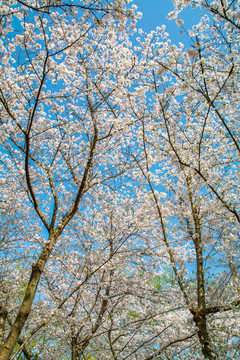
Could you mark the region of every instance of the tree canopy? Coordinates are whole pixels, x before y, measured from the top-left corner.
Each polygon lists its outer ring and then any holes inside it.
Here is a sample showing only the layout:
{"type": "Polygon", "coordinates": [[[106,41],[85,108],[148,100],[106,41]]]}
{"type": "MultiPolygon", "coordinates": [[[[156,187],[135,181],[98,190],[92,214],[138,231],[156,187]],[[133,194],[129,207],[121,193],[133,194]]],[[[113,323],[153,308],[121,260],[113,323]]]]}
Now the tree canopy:
{"type": "Polygon", "coordinates": [[[0,87],[0,185],[1,189],[0,208],[0,360],[57,360],[131,360],[236,359],[240,357],[240,327],[239,238],[240,208],[239,160],[240,156],[239,119],[240,33],[240,0],[173,0],[174,10],[168,15],[187,35],[187,43],[171,43],[164,24],[147,33],[138,28],[137,21],[142,15],[130,0],[2,0],[0,7],[1,56],[0,87]],[[204,10],[200,22],[190,29],[185,29],[181,15],[186,6],[204,10]]]}

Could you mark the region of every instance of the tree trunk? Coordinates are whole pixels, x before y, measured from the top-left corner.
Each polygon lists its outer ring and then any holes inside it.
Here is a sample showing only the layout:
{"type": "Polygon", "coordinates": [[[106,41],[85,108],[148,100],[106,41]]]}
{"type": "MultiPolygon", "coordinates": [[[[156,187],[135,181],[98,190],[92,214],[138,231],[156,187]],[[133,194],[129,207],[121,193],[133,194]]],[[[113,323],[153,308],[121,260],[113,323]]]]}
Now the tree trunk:
{"type": "Polygon", "coordinates": [[[4,337],[5,324],[7,316],[7,312],[3,305],[0,302],[0,346],[2,346],[4,337]]]}
{"type": "Polygon", "coordinates": [[[197,300],[198,306],[196,310],[192,310],[193,317],[198,329],[198,337],[202,348],[202,352],[205,358],[210,360],[214,360],[216,358],[212,353],[210,346],[210,342],[207,327],[206,313],[205,290],[204,268],[203,259],[202,237],[201,228],[201,223],[199,215],[199,211],[196,206],[193,196],[191,186],[191,177],[186,175],[186,180],[188,188],[188,192],[191,206],[192,215],[194,223],[194,233],[189,225],[189,231],[194,243],[196,256],[197,276],[197,300]]]}
{"type": "Polygon", "coordinates": [[[72,338],[71,349],[72,347],[72,355],[71,360],[75,360],[79,359],[77,357],[77,339],[74,335],[72,338]]]}
{"type": "Polygon", "coordinates": [[[21,305],[14,323],[10,331],[6,341],[0,350],[0,360],[8,360],[12,353],[22,330],[31,310],[32,304],[35,297],[36,292],[39,281],[42,274],[47,261],[56,242],[60,234],[50,234],[49,239],[41,253],[37,262],[32,266],[32,270],[30,278],[23,301],[21,305]]]}

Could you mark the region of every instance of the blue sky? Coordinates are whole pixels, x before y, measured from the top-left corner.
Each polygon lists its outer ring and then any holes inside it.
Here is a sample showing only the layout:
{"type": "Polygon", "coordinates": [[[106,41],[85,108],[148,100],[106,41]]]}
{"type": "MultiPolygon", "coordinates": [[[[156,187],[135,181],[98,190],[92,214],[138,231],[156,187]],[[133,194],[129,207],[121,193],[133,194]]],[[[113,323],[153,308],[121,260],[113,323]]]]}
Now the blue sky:
{"type": "MultiPolygon", "coordinates": [[[[138,11],[142,11],[143,15],[142,19],[138,21],[137,27],[141,27],[144,31],[148,32],[155,29],[157,26],[166,25],[166,31],[170,34],[170,38],[173,43],[177,43],[181,40],[185,45],[188,40],[186,35],[180,35],[181,28],[176,25],[175,21],[167,19],[168,13],[173,10],[173,4],[171,0],[133,0],[132,4],[136,4],[138,7],[138,11]]],[[[202,14],[199,9],[192,9],[189,7],[184,10],[181,16],[184,21],[184,26],[186,30],[189,30],[191,27],[199,22],[201,14],[202,14]]]]}

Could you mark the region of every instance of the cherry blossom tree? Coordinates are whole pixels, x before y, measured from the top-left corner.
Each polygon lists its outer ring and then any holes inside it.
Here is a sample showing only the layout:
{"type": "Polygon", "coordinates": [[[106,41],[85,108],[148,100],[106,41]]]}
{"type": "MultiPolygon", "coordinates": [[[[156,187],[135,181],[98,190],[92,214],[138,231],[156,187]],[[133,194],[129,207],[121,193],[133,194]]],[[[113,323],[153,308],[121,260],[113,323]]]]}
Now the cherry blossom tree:
{"type": "Polygon", "coordinates": [[[188,45],[171,43],[164,25],[147,34],[136,28],[136,19],[141,16],[136,5],[131,6],[128,1],[29,1],[4,1],[1,8],[1,48],[2,62],[0,78],[1,203],[1,225],[0,360],[27,359],[119,360],[182,359],[231,359],[239,357],[239,206],[239,163],[240,147],[238,114],[239,110],[239,1],[173,1],[175,8],[168,16],[184,28],[181,12],[186,6],[201,7],[205,12],[199,23],[188,31],[188,45]]]}
{"type": "MultiPolygon", "coordinates": [[[[183,44],[175,45],[168,45],[163,40],[167,37],[164,26],[148,35],[147,39],[139,40],[139,47],[145,50],[146,64],[142,82],[148,85],[153,97],[148,96],[148,105],[142,125],[143,163],[137,153],[132,155],[138,165],[152,198],[157,214],[162,234],[162,246],[166,247],[171,265],[183,298],[197,328],[197,333],[202,354],[206,359],[225,358],[234,358],[237,354],[234,324],[238,315],[239,297],[237,268],[239,228],[239,183],[238,179],[239,159],[239,126],[237,116],[239,109],[239,102],[237,98],[239,78],[239,55],[238,2],[214,2],[201,1],[192,3],[203,7],[215,15],[212,19],[205,15],[197,25],[188,33],[192,46],[185,50],[183,44]],[[230,332],[233,349],[230,353],[228,342],[230,332]],[[221,339],[217,333],[217,329],[221,321],[221,339]],[[165,194],[159,193],[159,188],[165,189],[165,194]],[[228,314],[228,321],[224,322],[225,317],[224,312],[228,314]]],[[[177,19],[178,24],[182,23],[178,13],[191,2],[175,1],[176,10],[169,17],[177,19]]],[[[140,122],[141,116],[138,98],[132,106],[140,122]]]]}
{"type": "MultiPolygon", "coordinates": [[[[87,192],[114,179],[126,171],[128,160],[122,150],[126,145],[122,137],[123,131],[127,136],[132,123],[124,114],[127,110],[125,84],[131,85],[131,73],[134,66],[134,57],[131,50],[128,35],[134,25],[134,9],[124,10],[124,2],[86,2],[78,4],[55,3],[41,3],[37,6],[31,2],[5,3],[2,9],[2,35],[6,37],[1,46],[3,69],[1,73],[1,136],[4,146],[2,153],[3,178],[7,184],[5,192],[10,191],[15,201],[19,195],[21,200],[18,205],[29,217],[23,225],[28,231],[29,244],[25,238],[23,246],[31,246],[32,258],[35,258],[24,296],[1,352],[1,359],[9,358],[29,315],[39,282],[47,262],[59,238],[68,224],[81,209],[81,204],[87,192]],[[133,22],[127,25],[129,16],[133,22]],[[13,23],[18,34],[13,32],[13,23]]],[[[18,247],[21,248],[21,240],[17,241],[18,247]]],[[[24,271],[29,261],[25,261],[24,271]]]]}

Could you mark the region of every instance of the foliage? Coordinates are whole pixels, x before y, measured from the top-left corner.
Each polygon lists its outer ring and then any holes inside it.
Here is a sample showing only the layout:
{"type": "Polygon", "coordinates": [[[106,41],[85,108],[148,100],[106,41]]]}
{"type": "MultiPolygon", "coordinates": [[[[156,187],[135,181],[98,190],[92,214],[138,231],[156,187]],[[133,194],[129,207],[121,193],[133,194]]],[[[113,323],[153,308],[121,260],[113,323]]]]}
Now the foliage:
{"type": "Polygon", "coordinates": [[[171,43],[164,25],[147,34],[136,28],[137,18],[142,17],[135,6],[124,0],[104,1],[29,0],[25,1],[2,1],[0,12],[1,39],[0,48],[2,62],[0,74],[0,169],[1,173],[0,232],[1,269],[0,278],[0,360],[17,359],[125,360],[176,359],[231,359],[239,357],[239,221],[239,162],[240,150],[239,127],[239,1],[174,0],[175,10],[168,15],[183,27],[181,12],[186,6],[201,7],[205,12],[199,23],[188,31],[189,45],[171,43]]]}

